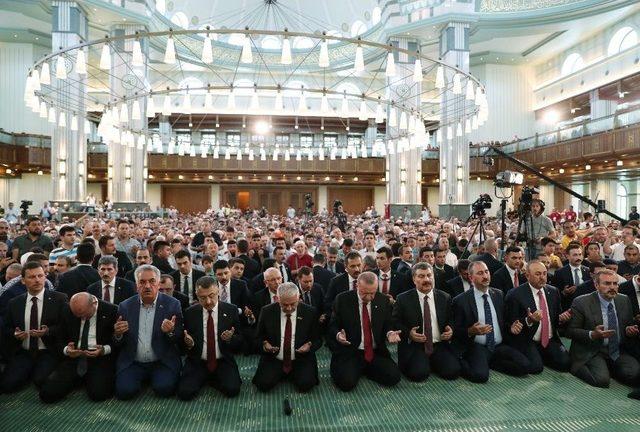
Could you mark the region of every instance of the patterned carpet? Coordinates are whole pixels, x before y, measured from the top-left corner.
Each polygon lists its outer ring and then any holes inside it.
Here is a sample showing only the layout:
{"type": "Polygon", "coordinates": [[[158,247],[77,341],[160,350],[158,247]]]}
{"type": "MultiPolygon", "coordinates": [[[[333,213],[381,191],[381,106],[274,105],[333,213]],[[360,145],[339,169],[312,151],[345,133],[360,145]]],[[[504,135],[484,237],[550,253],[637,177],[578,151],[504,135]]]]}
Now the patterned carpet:
{"type": "Polygon", "coordinates": [[[258,393],[250,382],[257,362],[256,358],[238,357],[243,384],[239,398],[228,400],[211,388],[205,389],[195,401],[185,403],[175,399],[161,400],[154,397],[150,390],[131,402],[110,401],[98,404],[89,402],[83,393],[77,391],[63,402],[48,407],[40,403],[34,390],[30,388],[16,395],[0,395],[0,431],[114,431],[208,431],[230,430],[309,431],[314,430],[413,431],[483,432],[506,431],[595,431],[636,432],[640,429],[639,402],[627,399],[628,388],[614,381],[609,389],[590,388],[570,375],[546,370],[539,376],[519,379],[492,372],[489,383],[480,386],[461,379],[450,383],[433,376],[423,383],[412,383],[404,380],[394,389],[384,389],[364,378],[352,393],[342,393],[332,385],[328,372],[329,354],[323,347],[319,353],[321,384],[308,395],[297,394],[290,383],[284,383],[267,395],[258,393]],[[283,414],[283,400],[286,396],[290,398],[295,412],[289,417],[283,414]]]}

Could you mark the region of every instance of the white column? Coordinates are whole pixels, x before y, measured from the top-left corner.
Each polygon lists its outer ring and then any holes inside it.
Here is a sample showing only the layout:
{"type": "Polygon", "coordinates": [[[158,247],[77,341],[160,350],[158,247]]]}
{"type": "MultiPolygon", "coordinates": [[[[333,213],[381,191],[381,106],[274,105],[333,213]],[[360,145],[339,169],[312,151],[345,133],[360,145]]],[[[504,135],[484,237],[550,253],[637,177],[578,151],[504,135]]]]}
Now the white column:
{"type": "Polygon", "coordinates": [[[617,102],[612,100],[600,99],[599,94],[599,90],[595,89],[597,90],[593,90],[589,93],[590,101],[591,119],[596,119],[614,114],[617,106],[617,102]]]}
{"type": "MultiPolygon", "coordinates": [[[[57,98],[57,121],[61,115],[65,117],[66,127],[60,127],[58,122],[54,125],[51,143],[51,167],[54,201],[76,207],[85,198],[86,188],[86,143],[84,130],[86,85],[86,77],[75,73],[75,57],[78,51],[74,50],[65,55],[68,76],[66,80],[55,79],[55,73],[51,74],[52,86],[57,98]],[[71,124],[75,115],[78,126],[78,131],[72,131],[71,124]]],[[[52,48],[54,52],[86,41],[88,25],[85,13],[78,2],[65,0],[53,0],[52,5],[53,22],[52,35],[52,48]]],[[[54,60],[50,65],[50,70],[54,73],[56,64],[54,60]]],[[[85,56],[87,51],[85,47],[85,56]]]]}

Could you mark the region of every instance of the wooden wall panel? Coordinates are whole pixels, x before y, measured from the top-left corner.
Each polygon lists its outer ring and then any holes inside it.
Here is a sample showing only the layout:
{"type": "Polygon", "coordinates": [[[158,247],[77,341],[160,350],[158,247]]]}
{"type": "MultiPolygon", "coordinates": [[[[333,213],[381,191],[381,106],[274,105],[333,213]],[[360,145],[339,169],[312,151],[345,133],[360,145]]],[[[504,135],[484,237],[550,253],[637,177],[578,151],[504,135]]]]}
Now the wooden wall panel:
{"type": "Polygon", "coordinates": [[[270,185],[260,186],[256,185],[236,186],[222,186],[221,187],[221,194],[222,204],[227,203],[235,207],[238,202],[238,193],[249,193],[249,206],[253,209],[259,209],[264,206],[270,214],[285,214],[287,208],[292,204],[298,214],[304,209],[304,195],[308,193],[312,195],[312,199],[316,205],[314,210],[318,211],[317,205],[318,201],[318,190],[317,186],[294,186],[282,185],[276,186],[270,185]]]}
{"type": "Polygon", "coordinates": [[[333,202],[337,199],[342,201],[344,209],[348,213],[354,213],[358,214],[364,212],[366,208],[374,205],[374,187],[327,187],[327,194],[328,199],[327,203],[330,209],[333,205],[333,202]]]}
{"type": "Polygon", "coordinates": [[[206,211],[211,206],[211,190],[210,186],[188,185],[162,185],[161,190],[161,200],[163,207],[167,208],[174,205],[181,213],[193,213],[206,211]]]}

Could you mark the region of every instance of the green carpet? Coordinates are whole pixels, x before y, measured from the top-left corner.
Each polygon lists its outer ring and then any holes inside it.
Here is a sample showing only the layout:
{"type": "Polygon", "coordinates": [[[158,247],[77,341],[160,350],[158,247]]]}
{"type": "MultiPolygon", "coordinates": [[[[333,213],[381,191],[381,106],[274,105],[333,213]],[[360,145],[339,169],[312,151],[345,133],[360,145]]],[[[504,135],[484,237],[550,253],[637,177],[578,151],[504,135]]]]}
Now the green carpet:
{"type": "Polygon", "coordinates": [[[630,389],[613,381],[609,389],[591,388],[570,375],[547,370],[537,377],[515,378],[492,372],[489,383],[482,385],[472,384],[462,379],[449,383],[432,375],[425,383],[411,383],[404,379],[393,389],[382,388],[366,379],[361,380],[356,390],[350,393],[342,393],[333,386],[328,373],[329,355],[324,346],[319,353],[321,384],[308,394],[297,394],[290,383],[281,384],[268,395],[258,393],[250,382],[258,358],[238,357],[243,383],[241,393],[237,399],[226,399],[211,388],[204,389],[198,398],[191,402],[157,399],[149,390],[133,401],[125,402],[114,400],[98,404],[89,402],[81,391],[75,392],[64,401],[52,406],[42,405],[32,387],[16,395],[0,395],[0,431],[68,431],[173,431],[178,430],[201,431],[239,430],[302,431],[316,430],[409,431],[489,432],[500,431],[595,431],[636,432],[640,430],[639,402],[625,398],[630,389]],[[289,418],[283,414],[282,401],[285,396],[290,397],[295,411],[289,418]]]}

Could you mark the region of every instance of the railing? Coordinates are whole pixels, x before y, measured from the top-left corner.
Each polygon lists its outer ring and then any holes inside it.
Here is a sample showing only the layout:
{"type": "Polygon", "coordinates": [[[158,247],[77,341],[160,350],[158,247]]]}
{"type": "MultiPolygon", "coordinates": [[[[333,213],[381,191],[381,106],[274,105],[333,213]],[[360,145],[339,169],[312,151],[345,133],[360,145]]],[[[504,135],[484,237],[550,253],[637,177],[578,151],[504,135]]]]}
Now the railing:
{"type": "Polygon", "coordinates": [[[480,2],[479,12],[511,12],[546,8],[562,6],[569,4],[581,2],[585,0],[478,0],[480,2]]]}
{"type": "Polygon", "coordinates": [[[10,133],[0,129],[0,144],[4,144],[21,146],[28,147],[51,148],[51,137],[42,135],[22,134],[16,134],[10,133]]]}

